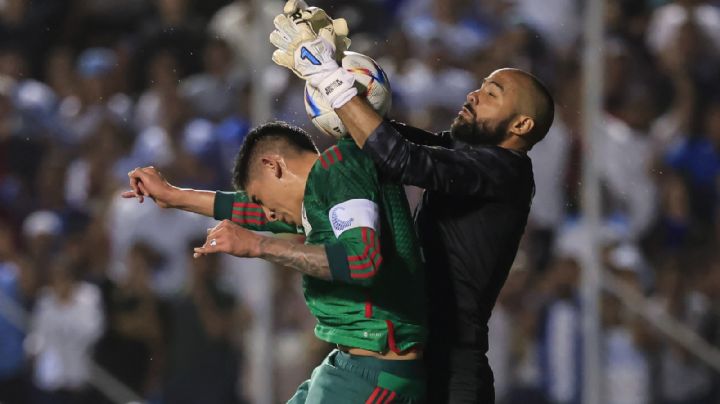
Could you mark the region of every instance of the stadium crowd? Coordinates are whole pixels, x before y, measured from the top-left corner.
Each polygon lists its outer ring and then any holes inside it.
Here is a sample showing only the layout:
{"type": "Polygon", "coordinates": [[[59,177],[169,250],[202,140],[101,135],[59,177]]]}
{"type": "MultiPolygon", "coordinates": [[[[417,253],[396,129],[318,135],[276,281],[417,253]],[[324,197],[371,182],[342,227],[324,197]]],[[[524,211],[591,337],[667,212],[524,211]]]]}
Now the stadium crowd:
{"type": "MultiPolygon", "coordinates": [[[[309,129],[323,146],[331,144],[305,118],[301,82],[271,65],[253,82],[251,56],[257,47],[270,63],[270,46],[250,34],[255,20],[268,32],[283,3],[240,0],[0,0],[0,403],[101,403],[104,398],[90,383],[96,363],[151,403],[253,403],[255,372],[268,360],[274,368],[276,401],[286,399],[329,349],[312,337],[312,321],[302,301],[298,275],[255,261],[216,256],[192,260],[192,247],[201,245],[211,220],[119,197],[132,167],[157,166],[174,185],[206,189],[228,189],[234,156],[251,123],[251,101],[258,87],[270,92],[272,116],[309,129]],[[251,359],[261,335],[258,328],[272,319],[271,358],[251,359]]],[[[349,20],[353,50],[373,56],[388,73],[395,94],[391,117],[428,130],[446,130],[465,97],[493,69],[512,65],[534,73],[550,86],[558,103],[555,123],[546,139],[531,151],[537,189],[525,238],[490,322],[490,356],[499,403],[580,403],[582,370],[579,293],[580,259],[588,232],[580,216],[581,169],[584,151],[580,118],[582,2],[571,0],[317,0],[314,4],[349,20]]],[[[649,299],[654,310],[668,313],[720,349],[720,75],[720,2],[697,0],[608,0],[606,17],[605,123],[596,130],[604,218],[600,237],[604,266],[649,299]]],[[[720,376],[620,303],[612,294],[602,295],[603,380],[607,403],[720,403],[720,376]]],[[[410,200],[417,200],[418,189],[407,189],[410,200]]]]}

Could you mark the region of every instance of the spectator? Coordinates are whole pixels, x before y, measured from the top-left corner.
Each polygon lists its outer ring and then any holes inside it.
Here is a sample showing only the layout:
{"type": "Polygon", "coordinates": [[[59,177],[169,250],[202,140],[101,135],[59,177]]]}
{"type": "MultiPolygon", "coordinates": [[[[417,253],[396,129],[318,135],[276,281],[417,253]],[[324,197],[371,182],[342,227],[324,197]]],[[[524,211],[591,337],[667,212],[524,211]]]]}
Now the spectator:
{"type": "Polygon", "coordinates": [[[582,346],[580,309],[578,299],[579,264],[574,258],[562,257],[550,268],[549,281],[551,294],[544,308],[539,327],[539,352],[543,391],[551,403],[562,404],[580,403],[582,395],[580,377],[582,366],[580,351],[582,346]]]}
{"type": "Polygon", "coordinates": [[[12,236],[11,230],[7,224],[0,220],[0,359],[0,402],[11,404],[22,404],[28,401],[27,359],[25,355],[23,344],[25,337],[23,311],[32,296],[33,280],[28,268],[22,263],[12,236]]]}
{"type": "Polygon", "coordinates": [[[196,404],[205,403],[230,404],[238,402],[236,383],[238,379],[238,371],[237,333],[242,327],[237,323],[239,310],[233,296],[221,288],[218,282],[219,269],[217,256],[209,256],[198,259],[189,258],[193,247],[202,244],[203,239],[195,239],[186,246],[191,275],[185,290],[168,301],[167,321],[169,326],[168,358],[164,398],[169,402],[180,404],[196,404]]]}
{"type": "Polygon", "coordinates": [[[570,148],[570,135],[566,126],[560,116],[556,118],[545,140],[536,145],[528,154],[532,159],[536,190],[529,216],[527,234],[529,246],[530,269],[540,272],[544,271],[550,261],[555,234],[563,222],[566,203],[563,180],[563,174],[568,168],[568,164],[570,148]]]}
{"type": "Polygon", "coordinates": [[[169,50],[160,50],[151,57],[147,65],[147,70],[146,74],[147,80],[145,91],[140,95],[135,109],[134,118],[134,126],[136,130],[141,131],[150,127],[160,125],[162,118],[162,101],[164,97],[175,92],[180,78],[183,74],[175,57],[169,50]]]}
{"type": "Polygon", "coordinates": [[[231,114],[235,109],[236,101],[245,81],[232,70],[232,55],[230,47],[223,39],[214,38],[206,41],[203,53],[203,72],[184,79],[180,86],[180,91],[183,97],[188,100],[192,108],[199,116],[213,121],[217,121],[231,114]]]}
{"type": "Polygon", "coordinates": [[[137,42],[137,52],[135,56],[137,85],[142,86],[146,81],[142,73],[147,71],[146,64],[150,58],[161,50],[169,50],[177,59],[181,71],[192,74],[201,70],[201,50],[205,38],[203,22],[193,15],[189,6],[190,0],[153,0],[152,3],[155,7],[155,13],[143,22],[137,42]]]}
{"type": "MultiPolygon", "coordinates": [[[[152,291],[150,281],[153,271],[159,267],[161,256],[146,245],[137,242],[128,252],[128,277],[117,285],[110,283],[104,289],[104,310],[107,321],[107,326],[95,349],[94,357],[97,363],[108,371],[131,390],[146,397],[156,394],[160,388],[160,372],[163,365],[162,325],[160,320],[161,312],[160,303],[152,291]]],[[[99,396],[94,398],[93,402],[105,402],[103,397],[99,396]]]]}
{"type": "MultiPolygon", "coordinates": [[[[251,111],[291,121],[315,132],[321,146],[335,141],[314,130],[303,109],[303,82],[271,64],[267,34],[253,28],[270,26],[282,3],[241,0],[130,0],[124,1],[0,0],[0,224],[0,291],[19,307],[46,313],[80,311],[97,320],[77,297],[97,295],[97,289],[79,280],[62,281],[54,268],[73,266],[77,277],[101,286],[107,324],[95,357],[144,398],[171,403],[164,388],[190,375],[176,360],[197,359],[192,341],[199,335],[200,346],[236,357],[238,340],[215,327],[241,310],[231,295],[253,309],[252,322],[239,357],[249,366],[213,363],[242,378],[242,389],[257,403],[267,390],[259,381],[275,367],[275,398],[281,400],[302,366],[328,347],[304,336],[311,326],[305,312],[296,310],[292,277],[275,278],[262,263],[222,258],[222,280],[236,291],[232,295],[208,285],[210,298],[202,298],[194,272],[217,264],[196,262],[186,266],[188,244],[214,222],[143,204],[129,215],[116,192],[131,168],[154,163],[183,187],[226,188],[234,157],[251,123],[251,111]],[[137,330],[128,317],[151,324],[164,319],[163,327],[137,330]],[[276,347],[275,355],[297,360],[268,360],[260,345],[276,347]],[[253,110],[262,99],[269,100],[271,111],[253,110]],[[215,316],[203,316],[199,309],[214,306],[215,316]],[[248,86],[254,68],[263,79],[248,86]],[[58,296],[70,296],[62,305],[58,296]]],[[[522,249],[526,270],[511,273],[492,319],[490,349],[497,373],[498,402],[573,402],[581,396],[579,372],[581,368],[577,265],[588,244],[582,209],[582,164],[586,147],[581,118],[583,72],[577,61],[585,50],[580,39],[580,3],[569,0],[424,0],[316,1],[334,17],[348,18],[354,50],[368,53],[388,72],[393,89],[392,115],[429,130],[446,124],[454,117],[457,101],[491,70],[503,65],[528,69],[552,86],[559,118],[546,140],[531,151],[537,188],[522,249]]],[[[720,116],[720,2],[704,0],[610,0],[606,9],[605,117],[598,159],[604,221],[598,235],[601,244],[637,248],[644,262],[641,270],[613,269],[646,295],[655,310],[669,314],[718,347],[718,259],[696,252],[720,246],[719,184],[720,116]]],[[[604,297],[604,381],[613,385],[606,402],[718,403],[718,376],[685,348],[631,316],[618,300],[604,297]]],[[[24,334],[0,311],[0,402],[19,379],[34,377],[39,396],[78,396],[83,388],[64,380],[76,372],[55,372],[54,358],[86,363],[68,344],[56,357],[54,348],[39,352],[33,372],[19,345],[24,334]],[[54,391],[47,384],[62,383],[66,390],[54,391]]],[[[218,380],[218,392],[233,388],[229,379],[218,380]]],[[[69,338],[63,329],[51,334],[51,341],[69,338]]],[[[19,402],[37,404],[27,396],[19,402]]]]}
{"type": "Polygon", "coordinates": [[[36,304],[33,310],[30,330],[31,348],[34,363],[33,377],[34,385],[33,402],[40,404],[49,403],[82,403],[87,396],[91,373],[90,356],[93,346],[102,332],[103,322],[102,305],[100,292],[96,286],[77,280],[76,265],[63,255],[57,257],[46,267],[49,277],[48,286],[40,291],[36,304]]]}
{"type": "Polygon", "coordinates": [[[62,101],[60,107],[60,114],[72,137],[68,142],[77,144],[92,134],[104,119],[113,119],[120,123],[128,123],[131,116],[132,102],[128,96],[116,90],[117,81],[115,76],[118,63],[117,55],[113,50],[106,48],[89,48],[79,55],[76,67],[77,75],[80,79],[79,96],[70,96],[62,101]]]}
{"type": "MultiPolygon", "coordinates": [[[[649,356],[649,334],[648,325],[635,317],[634,313],[623,310],[617,298],[604,293],[602,303],[602,336],[605,361],[603,374],[605,398],[608,402],[620,404],[647,404],[653,402],[651,388],[651,366],[649,356]]],[[[621,281],[637,293],[643,293],[643,285],[641,273],[644,269],[642,258],[637,249],[626,245],[621,245],[610,249],[606,258],[608,266],[621,281]]]]}

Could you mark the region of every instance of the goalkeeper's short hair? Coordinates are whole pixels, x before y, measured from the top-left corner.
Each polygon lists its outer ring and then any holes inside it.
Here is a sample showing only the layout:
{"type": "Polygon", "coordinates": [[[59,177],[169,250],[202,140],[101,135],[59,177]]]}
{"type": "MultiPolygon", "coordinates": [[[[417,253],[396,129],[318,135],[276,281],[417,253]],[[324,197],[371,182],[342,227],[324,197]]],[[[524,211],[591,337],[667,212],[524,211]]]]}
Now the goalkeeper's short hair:
{"type": "Polygon", "coordinates": [[[251,165],[254,161],[257,155],[271,147],[276,148],[283,153],[295,153],[310,152],[318,154],[318,149],[307,132],[298,127],[282,121],[273,121],[258,126],[252,129],[246,137],[237,155],[233,172],[233,184],[236,189],[240,190],[245,189],[250,179],[251,165]]]}

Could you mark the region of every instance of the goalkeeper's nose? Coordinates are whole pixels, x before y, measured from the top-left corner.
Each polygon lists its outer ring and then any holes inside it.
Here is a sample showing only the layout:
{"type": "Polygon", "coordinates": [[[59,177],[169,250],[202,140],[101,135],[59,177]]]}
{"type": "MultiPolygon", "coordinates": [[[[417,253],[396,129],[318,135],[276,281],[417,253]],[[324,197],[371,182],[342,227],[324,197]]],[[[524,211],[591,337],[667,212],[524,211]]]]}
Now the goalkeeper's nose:
{"type": "Polygon", "coordinates": [[[467,102],[473,106],[477,105],[479,101],[479,94],[480,90],[479,89],[469,93],[466,98],[467,102]]]}

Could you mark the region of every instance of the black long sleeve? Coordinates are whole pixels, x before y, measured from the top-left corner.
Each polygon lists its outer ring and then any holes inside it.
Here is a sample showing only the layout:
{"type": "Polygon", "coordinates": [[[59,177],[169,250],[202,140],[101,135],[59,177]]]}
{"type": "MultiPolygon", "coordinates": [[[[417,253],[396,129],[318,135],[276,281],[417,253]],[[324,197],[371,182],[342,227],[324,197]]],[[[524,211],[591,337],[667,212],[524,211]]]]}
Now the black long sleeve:
{"type": "Polygon", "coordinates": [[[362,148],[373,160],[385,179],[426,188],[415,218],[426,259],[426,278],[430,327],[426,360],[429,370],[428,402],[492,402],[493,385],[491,372],[485,354],[488,348],[488,320],[516,254],[527,220],[534,188],[532,163],[528,155],[496,146],[474,146],[454,144],[448,131],[437,135],[397,123],[383,122],[367,140],[362,148]],[[448,401],[448,387],[452,391],[448,401]]]}
{"type": "Polygon", "coordinates": [[[389,122],[393,129],[395,129],[403,138],[419,145],[444,147],[447,148],[452,148],[452,138],[449,132],[432,133],[397,121],[391,120],[389,122]]]}
{"type": "Polygon", "coordinates": [[[508,154],[515,154],[522,159],[527,157],[518,153],[495,146],[470,147],[451,149],[448,134],[435,135],[417,129],[384,121],[367,140],[363,149],[374,161],[381,172],[390,180],[447,194],[462,195],[478,195],[492,192],[497,185],[501,186],[524,174],[518,171],[517,165],[512,163],[512,158],[508,160],[508,154]]]}

